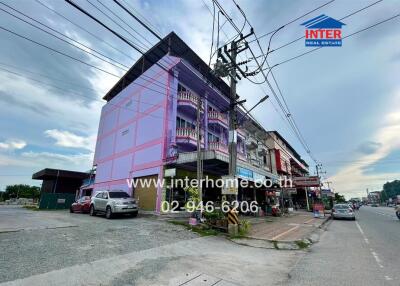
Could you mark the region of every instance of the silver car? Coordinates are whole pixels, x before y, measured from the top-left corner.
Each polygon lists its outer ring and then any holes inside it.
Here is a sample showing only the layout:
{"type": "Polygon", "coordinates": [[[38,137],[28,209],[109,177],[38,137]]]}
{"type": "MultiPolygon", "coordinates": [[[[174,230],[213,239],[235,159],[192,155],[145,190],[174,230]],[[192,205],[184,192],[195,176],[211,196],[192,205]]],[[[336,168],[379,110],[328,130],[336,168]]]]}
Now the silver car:
{"type": "Polygon", "coordinates": [[[332,211],[332,218],[335,219],[348,219],[355,220],[355,213],[353,209],[347,204],[337,204],[333,206],[332,211]]]}
{"type": "Polygon", "coordinates": [[[108,219],[112,218],[114,214],[129,214],[136,217],[138,213],[138,206],[135,199],[131,198],[129,194],[123,191],[99,191],[91,200],[90,208],[89,212],[92,217],[98,213],[105,213],[106,218],[108,219]]]}

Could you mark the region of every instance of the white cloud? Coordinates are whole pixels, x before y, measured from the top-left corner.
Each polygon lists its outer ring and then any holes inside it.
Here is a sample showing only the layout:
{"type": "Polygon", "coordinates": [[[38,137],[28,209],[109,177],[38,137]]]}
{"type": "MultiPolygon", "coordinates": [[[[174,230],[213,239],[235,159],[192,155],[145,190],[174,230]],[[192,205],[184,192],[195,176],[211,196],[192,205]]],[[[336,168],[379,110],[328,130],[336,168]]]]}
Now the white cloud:
{"type": "Polygon", "coordinates": [[[17,140],[9,139],[11,140],[7,140],[4,142],[0,142],[0,149],[9,150],[14,150],[23,149],[27,144],[25,141],[21,140],[17,140]]]}
{"type": "Polygon", "coordinates": [[[94,150],[95,139],[94,136],[85,137],[77,135],[68,131],[64,131],[56,129],[50,129],[52,130],[47,130],[44,132],[46,136],[56,140],[56,144],[57,146],[74,148],[79,148],[86,149],[91,151],[94,150]]]}
{"type": "Polygon", "coordinates": [[[389,106],[394,109],[383,118],[381,129],[376,132],[372,139],[373,142],[380,142],[380,147],[375,149],[372,153],[361,155],[357,160],[348,164],[337,172],[334,176],[329,178],[329,180],[334,182],[336,191],[349,196],[365,196],[367,188],[375,190],[380,190],[385,182],[399,178],[400,172],[391,172],[372,174],[364,172],[371,166],[390,155],[392,152],[400,149],[400,142],[397,137],[400,133],[400,112],[398,111],[400,108],[400,89],[395,96],[393,101],[389,106]]]}
{"type": "Polygon", "coordinates": [[[73,154],[69,155],[49,152],[36,152],[28,151],[30,152],[25,152],[21,154],[21,159],[27,159],[31,161],[34,161],[36,165],[44,168],[46,167],[50,168],[71,169],[76,169],[83,170],[90,169],[93,158],[93,153],[85,153],[73,154]]]}

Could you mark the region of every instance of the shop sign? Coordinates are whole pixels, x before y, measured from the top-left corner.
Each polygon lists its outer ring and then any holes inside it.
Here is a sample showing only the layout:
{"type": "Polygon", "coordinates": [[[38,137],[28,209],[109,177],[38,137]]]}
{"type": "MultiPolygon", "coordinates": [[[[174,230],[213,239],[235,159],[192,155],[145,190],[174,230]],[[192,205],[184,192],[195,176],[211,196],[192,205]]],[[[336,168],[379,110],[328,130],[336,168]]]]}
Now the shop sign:
{"type": "Polygon", "coordinates": [[[265,176],[262,175],[255,172],[253,172],[253,175],[254,181],[260,182],[264,182],[266,180],[265,176]]]}
{"type": "Polygon", "coordinates": [[[165,169],[165,177],[175,177],[176,175],[176,168],[171,168],[173,169],[165,169]]]}
{"type": "Polygon", "coordinates": [[[253,171],[250,170],[245,168],[239,167],[238,166],[236,170],[237,176],[238,176],[245,179],[251,179],[252,181],[253,177],[253,171]]]}
{"type": "Polygon", "coordinates": [[[238,183],[237,178],[230,176],[222,176],[221,178],[223,181],[223,185],[221,189],[221,194],[224,195],[237,195],[238,193],[238,183]]]}
{"type": "Polygon", "coordinates": [[[295,188],[288,188],[284,190],[286,191],[288,195],[293,195],[297,194],[297,189],[295,188]]]}
{"type": "Polygon", "coordinates": [[[317,176],[309,176],[307,177],[293,177],[292,180],[293,184],[297,187],[319,187],[320,185],[320,178],[317,176]]]}

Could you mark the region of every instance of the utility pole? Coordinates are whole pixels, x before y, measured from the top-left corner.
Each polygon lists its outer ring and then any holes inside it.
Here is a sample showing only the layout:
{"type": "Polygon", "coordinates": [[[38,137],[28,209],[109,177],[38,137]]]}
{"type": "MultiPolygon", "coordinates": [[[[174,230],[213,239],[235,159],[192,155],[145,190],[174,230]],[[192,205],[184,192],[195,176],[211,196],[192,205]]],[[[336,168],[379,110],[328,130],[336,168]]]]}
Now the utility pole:
{"type": "MultiPolygon", "coordinates": [[[[237,105],[245,102],[246,100],[239,101],[236,92],[236,85],[238,80],[242,77],[246,78],[249,74],[247,73],[247,66],[244,72],[239,66],[245,64],[250,61],[246,61],[237,63],[237,56],[242,52],[249,48],[248,43],[244,40],[255,32],[251,29],[250,33],[244,36],[240,34],[238,39],[231,42],[229,50],[227,44],[223,48],[224,55],[221,48],[218,49],[218,57],[213,72],[217,76],[223,77],[230,76],[230,97],[229,95],[230,102],[228,112],[229,110],[229,136],[228,140],[229,160],[229,165],[228,174],[231,179],[235,178],[237,170],[237,105]],[[240,75],[236,72],[239,71],[240,75]]],[[[235,197],[237,200],[237,193],[235,197]]]]}
{"type": "MultiPolygon", "coordinates": [[[[237,156],[237,140],[236,121],[237,117],[236,96],[236,68],[233,68],[230,75],[230,101],[229,124],[229,140],[228,144],[229,156],[229,176],[233,178],[236,174],[237,156]]],[[[237,49],[237,45],[236,41],[232,41],[231,46],[231,53],[230,57],[232,66],[236,66],[237,49]]]]}
{"type": "Polygon", "coordinates": [[[201,139],[201,111],[202,103],[201,98],[202,97],[198,96],[197,101],[197,124],[196,129],[197,149],[197,181],[198,185],[199,199],[201,203],[203,199],[202,192],[202,160],[201,139]]]}
{"type": "MultiPolygon", "coordinates": [[[[322,164],[318,163],[320,164],[316,164],[316,170],[317,176],[319,179],[320,181],[320,174],[326,174],[326,172],[323,172],[319,169],[322,169],[322,164]]],[[[321,187],[321,182],[319,185],[319,191],[320,197],[322,200],[321,187]]]]}

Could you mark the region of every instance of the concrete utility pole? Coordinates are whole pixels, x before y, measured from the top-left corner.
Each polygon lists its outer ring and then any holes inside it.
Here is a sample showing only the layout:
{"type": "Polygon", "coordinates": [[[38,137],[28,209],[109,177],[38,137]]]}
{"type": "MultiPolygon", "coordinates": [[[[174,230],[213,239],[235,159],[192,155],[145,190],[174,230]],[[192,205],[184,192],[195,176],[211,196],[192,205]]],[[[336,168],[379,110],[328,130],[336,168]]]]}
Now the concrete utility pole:
{"type": "MultiPolygon", "coordinates": [[[[238,39],[231,42],[229,50],[227,44],[222,48],[218,48],[218,58],[213,71],[214,75],[222,77],[230,76],[230,97],[229,95],[230,102],[228,110],[223,112],[229,111],[229,138],[228,142],[229,158],[229,165],[228,174],[230,178],[236,177],[237,163],[237,105],[245,102],[246,100],[238,101],[236,89],[237,80],[241,80],[241,76],[245,78],[250,75],[247,71],[247,65],[244,72],[239,66],[249,63],[249,60],[237,63],[237,55],[249,48],[248,43],[244,40],[255,32],[251,29],[250,33],[246,35],[240,34],[238,39]],[[240,75],[236,72],[239,71],[240,75]]],[[[237,200],[237,194],[235,196],[237,200]]]]}
{"type": "Polygon", "coordinates": [[[203,164],[202,160],[201,139],[201,113],[202,101],[200,96],[198,96],[197,105],[197,124],[196,129],[197,149],[197,179],[198,185],[199,199],[201,203],[203,199],[202,192],[202,181],[203,173],[202,175],[203,168],[202,164],[203,164]]]}
{"type": "MultiPolygon", "coordinates": [[[[233,68],[230,74],[230,102],[229,125],[229,141],[228,145],[229,155],[229,176],[233,177],[236,175],[237,155],[237,140],[236,121],[237,117],[236,96],[236,68],[233,68]]],[[[231,62],[232,66],[236,67],[237,48],[237,44],[235,40],[231,44],[231,62]]]]}

